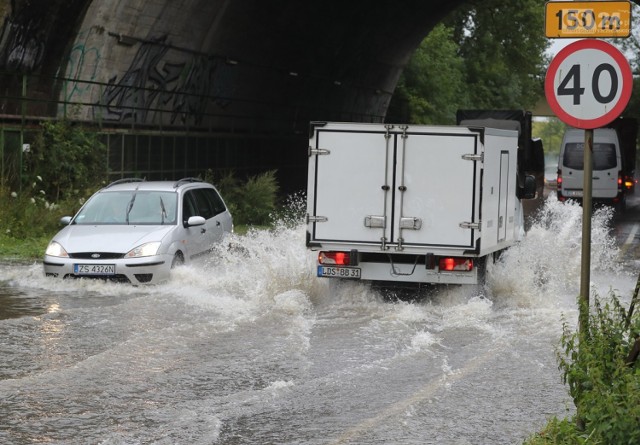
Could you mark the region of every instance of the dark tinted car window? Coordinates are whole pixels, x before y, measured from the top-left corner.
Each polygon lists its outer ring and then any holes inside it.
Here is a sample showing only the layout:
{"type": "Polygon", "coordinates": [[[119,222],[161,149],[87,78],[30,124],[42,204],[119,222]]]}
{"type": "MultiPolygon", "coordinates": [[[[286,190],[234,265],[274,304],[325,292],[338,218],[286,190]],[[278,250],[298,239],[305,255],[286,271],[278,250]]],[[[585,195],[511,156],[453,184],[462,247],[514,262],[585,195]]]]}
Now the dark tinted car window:
{"type": "MultiPolygon", "coordinates": [[[[606,170],[615,168],[617,164],[615,148],[614,144],[594,143],[593,146],[593,170],[606,170]]],[[[567,143],[565,149],[563,160],[563,165],[571,169],[582,170],[584,166],[584,143],[567,143]]]]}
{"type": "Polygon", "coordinates": [[[215,190],[211,189],[205,189],[205,193],[211,203],[213,208],[216,215],[226,211],[226,207],[225,207],[224,203],[219,195],[215,190]]]}
{"type": "Polygon", "coordinates": [[[183,220],[185,223],[192,216],[198,216],[198,214],[195,199],[191,190],[185,193],[183,201],[183,220]]]}
{"type": "Polygon", "coordinates": [[[206,220],[226,210],[222,201],[218,194],[212,189],[204,188],[194,190],[194,194],[196,198],[200,216],[203,216],[206,220]]]}

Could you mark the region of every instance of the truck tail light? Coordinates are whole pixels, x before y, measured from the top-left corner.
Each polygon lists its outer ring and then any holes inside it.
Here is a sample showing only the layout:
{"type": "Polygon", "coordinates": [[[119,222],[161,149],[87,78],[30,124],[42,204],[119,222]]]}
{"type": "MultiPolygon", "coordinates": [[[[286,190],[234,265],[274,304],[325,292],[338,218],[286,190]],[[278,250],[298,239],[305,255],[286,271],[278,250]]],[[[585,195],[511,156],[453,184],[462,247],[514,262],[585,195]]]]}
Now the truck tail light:
{"type": "Polygon", "coordinates": [[[473,259],[469,258],[459,257],[442,257],[439,261],[439,267],[440,271],[469,271],[473,270],[473,259]]]}
{"type": "Polygon", "coordinates": [[[351,264],[351,257],[350,252],[334,251],[321,251],[318,255],[318,263],[328,265],[338,265],[347,266],[351,264]]]}

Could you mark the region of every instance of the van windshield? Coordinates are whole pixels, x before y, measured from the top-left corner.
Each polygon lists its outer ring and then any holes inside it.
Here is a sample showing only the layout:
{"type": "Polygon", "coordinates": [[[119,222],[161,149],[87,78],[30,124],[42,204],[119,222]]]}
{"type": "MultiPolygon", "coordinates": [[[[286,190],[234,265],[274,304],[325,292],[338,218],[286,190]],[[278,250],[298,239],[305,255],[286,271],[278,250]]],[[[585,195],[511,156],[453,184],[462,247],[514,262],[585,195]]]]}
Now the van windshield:
{"type": "MultiPolygon", "coordinates": [[[[616,168],[617,164],[616,157],[615,145],[608,143],[593,143],[593,170],[607,170],[616,168]]],[[[584,164],[584,143],[567,143],[565,149],[563,160],[563,165],[568,168],[576,170],[583,170],[584,164]]]]}

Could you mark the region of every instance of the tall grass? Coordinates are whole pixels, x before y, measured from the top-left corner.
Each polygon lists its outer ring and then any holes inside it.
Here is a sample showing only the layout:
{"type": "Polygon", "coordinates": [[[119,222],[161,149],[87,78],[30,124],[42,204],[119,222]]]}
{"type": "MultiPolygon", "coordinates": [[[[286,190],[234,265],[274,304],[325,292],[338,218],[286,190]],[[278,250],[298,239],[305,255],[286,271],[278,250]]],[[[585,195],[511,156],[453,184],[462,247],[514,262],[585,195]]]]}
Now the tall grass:
{"type": "Polygon", "coordinates": [[[590,312],[588,333],[581,342],[579,332],[573,332],[565,321],[558,358],[559,367],[577,409],[577,415],[570,419],[552,419],[545,429],[527,441],[526,445],[559,444],[640,444],[640,366],[638,355],[640,344],[640,317],[634,309],[638,302],[640,276],[628,310],[612,291],[605,300],[596,295],[590,312]]]}

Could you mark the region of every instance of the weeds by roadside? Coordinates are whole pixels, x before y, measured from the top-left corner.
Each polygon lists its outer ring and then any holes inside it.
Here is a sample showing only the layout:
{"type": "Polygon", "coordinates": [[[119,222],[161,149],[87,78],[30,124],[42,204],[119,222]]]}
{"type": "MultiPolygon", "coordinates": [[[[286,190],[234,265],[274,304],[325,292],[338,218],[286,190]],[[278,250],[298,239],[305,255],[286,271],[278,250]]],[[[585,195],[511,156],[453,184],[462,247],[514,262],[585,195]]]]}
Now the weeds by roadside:
{"type": "Polygon", "coordinates": [[[580,345],[578,332],[572,332],[567,323],[563,323],[563,333],[558,358],[559,368],[577,409],[577,415],[570,419],[551,419],[545,429],[526,441],[525,445],[568,444],[640,444],[640,368],[640,316],[633,310],[639,302],[640,276],[628,309],[626,309],[618,296],[611,292],[606,300],[595,296],[589,320],[588,340],[580,345]]]}

